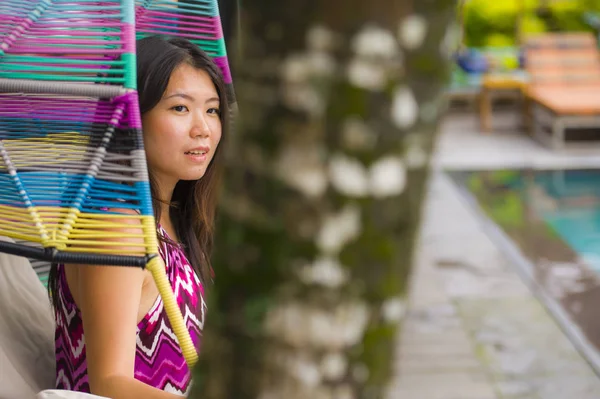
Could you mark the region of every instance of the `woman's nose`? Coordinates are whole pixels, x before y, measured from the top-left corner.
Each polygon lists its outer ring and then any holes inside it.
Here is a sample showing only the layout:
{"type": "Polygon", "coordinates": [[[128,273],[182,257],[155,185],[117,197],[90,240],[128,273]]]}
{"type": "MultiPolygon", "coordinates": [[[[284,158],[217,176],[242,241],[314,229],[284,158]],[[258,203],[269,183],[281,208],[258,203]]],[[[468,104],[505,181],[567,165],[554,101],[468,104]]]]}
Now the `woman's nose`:
{"type": "Polygon", "coordinates": [[[210,128],[205,118],[199,117],[195,122],[193,128],[192,126],[191,134],[193,137],[202,136],[208,136],[210,133],[210,128]]]}

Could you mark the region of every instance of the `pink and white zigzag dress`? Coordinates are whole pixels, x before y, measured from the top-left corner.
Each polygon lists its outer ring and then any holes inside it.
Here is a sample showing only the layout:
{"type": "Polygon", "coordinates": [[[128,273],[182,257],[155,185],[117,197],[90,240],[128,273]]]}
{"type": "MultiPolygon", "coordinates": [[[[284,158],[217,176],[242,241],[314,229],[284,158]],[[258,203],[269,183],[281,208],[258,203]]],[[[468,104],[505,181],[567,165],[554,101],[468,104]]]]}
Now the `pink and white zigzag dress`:
{"type": "MultiPolygon", "coordinates": [[[[191,381],[191,374],[187,365],[163,307],[163,302],[159,296],[149,312],[138,325],[135,365],[135,378],[143,383],[168,392],[180,394],[187,394],[191,381]]],[[[56,313],[55,347],[57,372],[55,388],[90,393],[88,380],[85,343],[85,336],[80,312],[75,303],[69,290],[63,265],[58,265],[58,290],[60,309],[56,313]]],[[[198,347],[203,326],[206,307],[203,297],[204,289],[197,275],[180,247],[163,243],[159,247],[160,254],[165,261],[167,273],[194,344],[198,347]]],[[[167,236],[166,232],[159,226],[158,233],[167,236]]]]}

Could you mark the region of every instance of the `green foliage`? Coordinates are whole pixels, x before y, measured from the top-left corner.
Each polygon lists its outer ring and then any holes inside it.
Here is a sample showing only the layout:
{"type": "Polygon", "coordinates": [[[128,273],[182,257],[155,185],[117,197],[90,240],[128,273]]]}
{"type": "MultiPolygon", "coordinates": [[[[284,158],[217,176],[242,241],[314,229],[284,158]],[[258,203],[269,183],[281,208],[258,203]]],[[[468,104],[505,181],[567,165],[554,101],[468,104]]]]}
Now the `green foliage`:
{"type": "MultiPolygon", "coordinates": [[[[464,14],[464,28],[465,34],[464,41],[466,46],[472,47],[517,45],[517,24],[520,15],[520,28],[524,35],[547,32],[549,28],[547,21],[542,20],[536,13],[543,2],[538,0],[523,0],[524,8],[520,9],[519,0],[504,0],[500,1],[478,0],[470,0],[465,3],[464,14]]],[[[584,23],[583,12],[600,10],[600,0],[562,0],[548,2],[553,18],[552,23],[556,25],[559,31],[586,31],[592,29],[584,23]]]]}
{"type": "Polygon", "coordinates": [[[365,333],[364,338],[358,359],[353,359],[355,363],[364,365],[369,371],[366,383],[362,390],[363,395],[360,397],[372,397],[369,393],[373,390],[377,391],[377,388],[386,384],[392,372],[392,363],[388,361],[389,357],[389,350],[394,347],[397,337],[398,325],[385,323],[382,321],[377,325],[372,325],[365,333]]]}
{"type": "Polygon", "coordinates": [[[469,190],[475,194],[477,194],[483,191],[484,187],[483,180],[473,173],[467,180],[466,185],[469,189],[469,190]]]}
{"type": "Polygon", "coordinates": [[[524,223],[525,207],[524,201],[519,190],[515,189],[514,185],[519,178],[518,172],[512,171],[496,171],[483,174],[474,174],[469,177],[467,181],[467,186],[472,193],[477,197],[482,207],[489,216],[497,223],[505,228],[517,228],[522,227],[524,223]]]}
{"type": "Polygon", "coordinates": [[[504,35],[512,39],[509,45],[514,45],[514,38],[516,19],[517,3],[513,0],[509,0],[493,2],[485,0],[471,0],[466,2],[463,12],[464,18],[465,44],[470,47],[481,47],[485,46],[489,36],[493,34],[504,35]]]}
{"type": "Polygon", "coordinates": [[[574,31],[589,30],[589,27],[584,23],[583,13],[589,10],[584,7],[578,2],[564,0],[559,2],[553,3],[551,6],[552,11],[559,29],[562,31],[574,31]]]}
{"type": "Polygon", "coordinates": [[[490,172],[488,176],[489,180],[496,184],[500,184],[511,185],[520,179],[520,174],[518,171],[508,170],[499,170],[490,172]]]}
{"type": "Polygon", "coordinates": [[[524,203],[519,193],[511,190],[505,193],[499,198],[494,200],[486,210],[497,223],[507,228],[515,228],[522,227],[524,223],[524,203]]]}
{"type": "Polygon", "coordinates": [[[502,33],[493,33],[486,37],[485,46],[492,47],[499,47],[514,46],[514,39],[509,35],[502,33]]]}
{"type": "Polygon", "coordinates": [[[524,33],[533,34],[544,33],[547,29],[545,22],[537,16],[533,14],[527,14],[522,17],[521,23],[521,28],[524,33]]]}

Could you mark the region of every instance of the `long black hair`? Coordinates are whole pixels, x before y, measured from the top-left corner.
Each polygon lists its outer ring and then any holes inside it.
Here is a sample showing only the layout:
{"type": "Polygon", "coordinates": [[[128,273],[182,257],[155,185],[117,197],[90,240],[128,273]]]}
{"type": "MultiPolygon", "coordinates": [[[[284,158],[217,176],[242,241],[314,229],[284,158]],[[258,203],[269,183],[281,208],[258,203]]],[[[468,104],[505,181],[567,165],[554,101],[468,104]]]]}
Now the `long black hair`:
{"type": "MultiPolygon", "coordinates": [[[[229,121],[229,107],[225,83],[221,71],[209,56],[196,45],[183,38],[172,38],[168,39],[156,36],[152,36],[136,41],[137,69],[137,83],[140,111],[142,115],[154,108],[160,101],[168,85],[171,76],[175,69],[182,64],[186,63],[193,67],[206,72],[214,85],[220,100],[220,117],[222,129],[221,143],[226,140],[229,121]]],[[[177,234],[191,264],[205,285],[212,281],[211,255],[218,190],[222,173],[223,153],[221,144],[216,149],[214,156],[202,179],[191,181],[179,181],[176,185],[171,200],[169,211],[177,234]]],[[[151,193],[156,222],[161,219],[161,203],[158,197],[158,187],[149,167],[151,193]]],[[[58,286],[57,264],[53,264],[50,271],[48,287],[55,310],[58,305],[56,290],[58,286]]],[[[169,241],[164,237],[159,237],[160,241],[169,241]]]]}
{"type": "MultiPolygon", "coordinates": [[[[142,115],[154,108],[161,99],[166,89],[173,71],[182,63],[186,63],[193,67],[206,72],[214,85],[220,100],[220,115],[222,130],[222,143],[227,134],[229,107],[224,80],[221,71],[209,56],[196,45],[183,38],[164,39],[155,36],[139,40],[137,44],[137,82],[140,111],[142,115]]],[[[194,181],[180,181],[175,187],[171,201],[174,206],[169,208],[177,235],[183,244],[190,262],[205,284],[211,281],[210,253],[212,248],[215,216],[218,190],[222,171],[223,156],[222,145],[218,145],[213,158],[202,178],[194,181]]],[[[149,170],[150,174],[151,191],[156,220],[160,220],[160,206],[156,184],[152,176],[152,170],[149,170]]]]}

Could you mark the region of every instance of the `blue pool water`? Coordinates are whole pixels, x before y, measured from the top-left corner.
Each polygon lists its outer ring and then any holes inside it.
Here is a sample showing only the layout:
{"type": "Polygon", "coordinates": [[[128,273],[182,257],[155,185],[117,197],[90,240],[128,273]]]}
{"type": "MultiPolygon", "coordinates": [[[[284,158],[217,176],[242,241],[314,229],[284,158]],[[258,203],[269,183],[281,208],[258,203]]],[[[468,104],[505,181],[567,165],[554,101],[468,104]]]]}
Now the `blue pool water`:
{"type": "Polygon", "coordinates": [[[594,170],[575,170],[571,171],[537,172],[533,180],[543,189],[550,199],[555,200],[558,206],[552,210],[545,209],[540,215],[569,246],[596,271],[600,272],[600,171],[594,170]]]}
{"type": "MultiPolygon", "coordinates": [[[[514,169],[504,171],[487,171],[458,173],[454,176],[481,200],[490,217],[501,225],[515,229],[526,228],[526,215],[535,215],[537,220],[545,222],[563,242],[567,244],[580,259],[584,261],[592,268],[600,274],[600,170],[520,171],[514,169]]],[[[540,248],[539,257],[545,257],[544,249],[540,248]]]]}
{"type": "Polygon", "coordinates": [[[544,219],[569,246],[596,271],[600,272],[600,207],[595,207],[586,209],[574,209],[560,210],[544,214],[544,219]]]}

